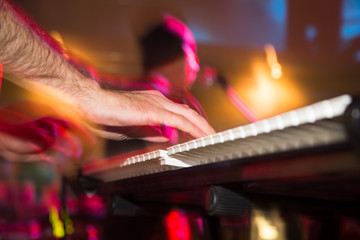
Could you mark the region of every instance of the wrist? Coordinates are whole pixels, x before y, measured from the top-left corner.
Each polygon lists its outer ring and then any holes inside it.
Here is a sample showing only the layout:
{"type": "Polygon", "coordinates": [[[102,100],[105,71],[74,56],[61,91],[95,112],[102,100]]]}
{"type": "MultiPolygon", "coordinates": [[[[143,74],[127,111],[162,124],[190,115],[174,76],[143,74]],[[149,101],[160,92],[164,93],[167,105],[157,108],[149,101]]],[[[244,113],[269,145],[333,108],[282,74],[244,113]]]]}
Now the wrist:
{"type": "Polygon", "coordinates": [[[72,102],[71,104],[80,115],[84,117],[88,117],[87,114],[91,108],[95,103],[96,105],[96,100],[97,96],[102,90],[99,84],[95,80],[85,77],[81,76],[78,78],[71,78],[72,83],[63,90],[66,94],[70,96],[72,102]]]}

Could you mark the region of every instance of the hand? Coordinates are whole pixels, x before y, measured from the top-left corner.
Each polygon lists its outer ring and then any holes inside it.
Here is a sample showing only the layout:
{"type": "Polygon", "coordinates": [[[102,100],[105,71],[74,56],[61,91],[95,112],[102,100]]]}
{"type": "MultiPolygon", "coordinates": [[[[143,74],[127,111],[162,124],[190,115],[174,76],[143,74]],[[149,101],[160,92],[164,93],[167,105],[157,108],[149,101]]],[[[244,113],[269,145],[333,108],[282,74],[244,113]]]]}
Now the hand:
{"type": "MultiPolygon", "coordinates": [[[[60,95],[67,94],[62,100],[70,104],[78,110],[82,116],[94,123],[118,127],[135,126],[170,126],[185,132],[196,138],[215,133],[206,121],[199,114],[185,106],[174,103],[156,91],[137,91],[133,92],[113,91],[101,89],[98,84],[88,78],[66,58],[62,49],[52,47],[53,41],[37,28],[18,11],[5,1],[0,1],[0,46],[0,61],[8,72],[15,76],[12,81],[26,88],[31,87],[35,92],[41,90],[33,86],[41,85],[58,90],[60,95]]],[[[119,138],[121,135],[93,129],[104,137],[119,138]]],[[[167,141],[167,137],[159,136],[145,138],[146,140],[162,142],[167,141]]]]}
{"type": "MultiPolygon", "coordinates": [[[[192,137],[197,138],[203,137],[215,133],[214,129],[207,123],[207,121],[196,112],[185,105],[175,103],[166,98],[159,92],[154,90],[125,92],[126,91],[113,91],[98,89],[97,91],[93,91],[93,95],[90,95],[85,101],[84,97],[79,104],[82,114],[91,121],[97,124],[120,127],[135,126],[160,126],[164,125],[176,128],[191,135],[192,137]]],[[[91,129],[104,138],[121,139],[126,137],[121,134],[117,134],[93,128],[91,129]]],[[[164,142],[169,140],[165,137],[161,136],[148,137],[148,136],[141,139],[157,142],[164,142]]]]}
{"type": "Polygon", "coordinates": [[[36,161],[43,160],[54,163],[59,163],[64,157],[69,158],[78,158],[82,153],[84,145],[93,145],[95,142],[81,127],[72,121],[66,120],[53,109],[46,105],[30,102],[23,102],[15,104],[9,105],[0,109],[0,154],[10,161],[36,161]]]}
{"type": "Polygon", "coordinates": [[[13,161],[45,161],[58,164],[63,161],[62,159],[77,158],[81,156],[83,148],[82,142],[80,142],[77,136],[71,134],[68,130],[69,127],[62,124],[62,120],[60,120],[49,118],[42,118],[37,120],[28,122],[21,125],[15,125],[0,123],[1,127],[0,136],[0,153],[6,160],[13,161]]]}

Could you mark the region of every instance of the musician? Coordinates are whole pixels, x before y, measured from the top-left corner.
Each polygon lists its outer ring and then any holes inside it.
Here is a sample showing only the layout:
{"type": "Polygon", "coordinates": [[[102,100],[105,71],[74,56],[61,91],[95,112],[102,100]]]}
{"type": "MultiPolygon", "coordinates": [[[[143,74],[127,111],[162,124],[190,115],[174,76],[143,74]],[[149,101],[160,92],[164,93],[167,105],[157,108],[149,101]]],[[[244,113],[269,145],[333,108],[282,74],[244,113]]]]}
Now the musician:
{"type": "MultiPolygon", "coordinates": [[[[206,115],[197,99],[190,94],[189,90],[196,79],[197,73],[200,69],[196,52],[197,48],[195,39],[191,31],[183,22],[169,14],[165,13],[163,22],[150,29],[140,40],[140,46],[143,59],[142,64],[145,77],[144,83],[152,89],[156,89],[167,97],[175,102],[184,104],[195,110],[206,119],[206,115]]],[[[170,136],[173,143],[180,142],[174,130],[173,136],[170,136]]]]}
{"type": "MultiPolygon", "coordinates": [[[[39,89],[53,93],[53,96],[62,100],[77,114],[90,123],[120,127],[135,126],[170,126],[185,132],[196,138],[214,133],[214,131],[204,118],[195,111],[181,104],[176,104],[157,91],[109,91],[101,88],[98,83],[84,74],[68,61],[63,50],[42,31],[5,0],[0,0],[0,62],[4,67],[4,73],[9,74],[7,78],[22,86],[34,91],[39,89]]],[[[123,134],[116,134],[88,126],[93,131],[104,138],[123,139],[123,134]]],[[[165,136],[159,136],[146,139],[158,142],[169,141],[165,136]]],[[[1,144],[11,144],[7,140],[1,144]]],[[[23,151],[9,147],[15,151],[23,151]]]]}
{"type": "MultiPolygon", "coordinates": [[[[161,22],[153,26],[143,35],[138,40],[141,52],[143,75],[138,79],[130,81],[125,84],[119,81],[117,85],[129,90],[157,90],[171,100],[177,103],[183,104],[196,111],[206,119],[206,115],[198,100],[188,92],[196,78],[199,67],[198,59],[196,54],[197,48],[195,39],[191,31],[182,21],[167,13],[165,13],[161,22]]],[[[170,140],[168,144],[154,144],[139,140],[130,139],[126,142],[107,141],[106,148],[106,155],[110,156],[142,149],[148,151],[191,140],[190,136],[179,131],[172,127],[164,126],[160,128],[144,129],[132,129],[132,131],[143,132],[156,132],[161,135],[165,136],[170,140]]]]}

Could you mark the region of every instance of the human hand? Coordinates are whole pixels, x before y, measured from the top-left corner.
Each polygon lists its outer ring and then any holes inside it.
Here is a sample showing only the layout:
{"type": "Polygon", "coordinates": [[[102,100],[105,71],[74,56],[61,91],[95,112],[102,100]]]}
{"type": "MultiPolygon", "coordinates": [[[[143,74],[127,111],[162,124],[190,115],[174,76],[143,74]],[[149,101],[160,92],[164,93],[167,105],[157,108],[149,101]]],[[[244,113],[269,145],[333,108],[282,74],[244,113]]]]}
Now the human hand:
{"type": "Polygon", "coordinates": [[[22,102],[4,107],[0,109],[0,153],[6,159],[12,161],[36,161],[43,160],[57,164],[61,158],[56,157],[61,156],[68,158],[77,158],[81,156],[85,144],[94,144],[93,139],[83,131],[79,125],[71,121],[65,119],[51,108],[45,105],[28,102],[22,102]]]}
{"type": "Polygon", "coordinates": [[[83,147],[80,141],[75,136],[69,133],[69,125],[65,121],[49,117],[44,117],[39,119],[29,121],[22,124],[12,124],[0,122],[0,150],[1,154],[6,160],[13,161],[45,161],[53,163],[58,163],[54,157],[59,155],[59,153],[67,158],[76,158],[81,155],[83,147]]]}
{"type": "MultiPolygon", "coordinates": [[[[203,137],[215,133],[214,129],[208,124],[208,122],[195,111],[186,105],[174,103],[159,92],[154,90],[142,91],[114,91],[98,89],[86,98],[86,94],[82,96],[82,100],[79,104],[79,108],[82,114],[93,123],[104,125],[117,127],[146,126],[167,126],[176,128],[191,135],[192,137],[197,138],[203,137]]],[[[128,137],[122,134],[106,131],[90,127],[95,132],[102,137],[114,139],[123,139],[128,137]]],[[[156,142],[164,142],[169,140],[164,136],[147,136],[139,138],[146,140],[156,142]]]]}
{"type": "MultiPolygon", "coordinates": [[[[141,126],[167,126],[176,128],[187,133],[196,138],[215,133],[208,123],[197,113],[184,105],[180,105],[172,102],[156,91],[137,91],[133,92],[113,91],[101,89],[98,84],[82,71],[82,67],[77,66],[65,56],[66,52],[56,45],[46,34],[16,9],[5,1],[0,1],[0,47],[0,60],[8,74],[14,75],[12,81],[37,93],[45,94],[38,86],[42,85],[59,91],[59,95],[66,94],[60,98],[77,109],[82,116],[94,123],[118,127],[141,126]]],[[[93,129],[100,135],[110,138],[119,138],[125,136],[99,130],[93,129]]],[[[145,140],[161,142],[167,141],[167,137],[161,136],[150,137],[145,140]]]]}

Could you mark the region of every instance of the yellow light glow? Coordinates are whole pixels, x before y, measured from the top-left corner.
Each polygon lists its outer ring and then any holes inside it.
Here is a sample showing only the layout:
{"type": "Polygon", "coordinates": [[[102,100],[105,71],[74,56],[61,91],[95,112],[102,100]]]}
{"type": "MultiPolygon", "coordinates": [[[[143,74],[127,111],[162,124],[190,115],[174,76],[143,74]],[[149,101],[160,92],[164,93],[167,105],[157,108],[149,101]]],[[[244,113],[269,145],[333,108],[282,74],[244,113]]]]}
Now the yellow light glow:
{"type": "Polygon", "coordinates": [[[63,238],[65,235],[65,233],[63,225],[61,221],[54,223],[53,226],[53,233],[54,237],[59,238],[63,238]]]}
{"type": "Polygon", "coordinates": [[[258,59],[253,61],[252,66],[252,74],[243,78],[235,80],[237,84],[234,85],[235,90],[244,98],[253,111],[257,113],[258,117],[261,119],[279,114],[304,105],[305,100],[300,88],[292,81],[283,76],[282,78],[275,81],[269,74],[267,64],[262,60],[258,59]]]}
{"type": "Polygon", "coordinates": [[[67,59],[71,58],[70,57],[68,53],[67,54],[67,49],[64,43],[64,41],[61,35],[58,31],[54,30],[50,32],[50,36],[55,40],[57,41],[60,46],[64,51],[63,52],[63,56],[67,59]]]}
{"type": "Polygon", "coordinates": [[[53,233],[54,237],[59,238],[63,238],[65,235],[64,226],[62,222],[59,217],[59,215],[56,207],[54,206],[50,206],[49,209],[49,219],[51,224],[53,228],[53,233]]]}
{"type": "Polygon", "coordinates": [[[50,32],[51,37],[55,39],[59,44],[61,44],[62,47],[64,45],[64,43],[63,39],[61,35],[58,31],[54,30],[50,32]]]}
{"type": "MultiPolygon", "coordinates": [[[[37,82],[24,80],[25,79],[19,79],[14,83],[30,91],[23,96],[27,99],[30,99],[35,102],[44,103],[48,104],[50,106],[56,106],[56,111],[66,119],[73,120],[76,122],[80,122],[82,120],[79,115],[76,111],[73,106],[77,103],[76,99],[65,93],[54,88],[37,82]],[[33,94],[35,93],[41,93],[39,94],[33,94]]],[[[38,111],[36,108],[34,111],[38,111]]],[[[42,109],[38,110],[41,111],[42,109]]]]}
{"type": "Polygon", "coordinates": [[[258,233],[261,239],[268,240],[277,239],[279,234],[276,227],[272,225],[267,221],[265,219],[263,216],[258,216],[256,217],[255,218],[255,222],[257,225],[258,229],[258,233]]]}
{"type": "Polygon", "coordinates": [[[271,67],[271,75],[274,79],[278,79],[282,76],[282,72],[281,65],[277,63],[275,65],[274,63],[271,67]]]}
{"type": "Polygon", "coordinates": [[[250,240],[282,240],[286,239],[286,230],[284,222],[281,216],[280,212],[275,206],[270,209],[260,209],[255,206],[252,210],[252,219],[251,236],[250,240]]]}
{"type": "Polygon", "coordinates": [[[265,47],[265,51],[267,59],[268,66],[270,67],[270,70],[272,78],[277,79],[281,78],[282,74],[282,70],[281,66],[278,61],[276,51],[273,45],[269,44],[266,44],[265,47]]]}

